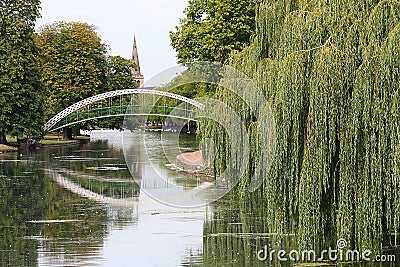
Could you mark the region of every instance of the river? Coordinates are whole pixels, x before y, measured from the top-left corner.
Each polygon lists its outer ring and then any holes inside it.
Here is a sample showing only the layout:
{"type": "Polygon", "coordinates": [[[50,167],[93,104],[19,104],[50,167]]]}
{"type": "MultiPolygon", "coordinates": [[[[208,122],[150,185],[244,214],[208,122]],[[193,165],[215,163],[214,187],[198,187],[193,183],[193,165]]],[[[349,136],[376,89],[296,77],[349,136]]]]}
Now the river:
{"type": "MultiPolygon", "coordinates": [[[[171,160],[180,152],[195,151],[199,145],[194,135],[180,135],[178,151],[174,142],[160,138],[160,133],[134,132],[129,139],[123,139],[123,131],[92,131],[90,143],[84,144],[45,148],[32,152],[21,151],[17,154],[0,154],[0,266],[282,266],[292,266],[293,262],[283,262],[260,260],[258,252],[274,241],[274,235],[267,233],[263,216],[265,205],[258,203],[256,197],[250,200],[256,204],[249,210],[230,195],[214,203],[206,205],[197,205],[203,201],[192,194],[180,208],[171,199],[204,184],[178,172],[171,167],[171,160]]],[[[363,262],[350,266],[397,266],[392,262],[384,265],[363,262]]],[[[286,249],[293,248],[294,236],[284,236],[286,249]]]]}
{"type": "MultiPolygon", "coordinates": [[[[122,147],[121,131],[99,131],[91,133],[91,141],[87,144],[39,149],[37,152],[2,155],[0,159],[0,202],[2,212],[0,218],[0,266],[178,266],[201,261],[202,241],[202,228],[206,213],[204,207],[185,209],[171,207],[154,200],[147,193],[142,193],[132,177],[125,163],[122,147]]],[[[136,159],[137,178],[144,180],[151,179],[159,170],[172,179],[189,180],[185,177],[166,167],[166,159],[162,153],[149,155],[151,161],[144,159],[144,152],[134,143],[131,150],[136,159]]],[[[149,133],[146,140],[148,146],[159,147],[159,133],[149,133]]],[[[196,148],[195,136],[185,135],[183,145],[189,151],[196,148]]]]}

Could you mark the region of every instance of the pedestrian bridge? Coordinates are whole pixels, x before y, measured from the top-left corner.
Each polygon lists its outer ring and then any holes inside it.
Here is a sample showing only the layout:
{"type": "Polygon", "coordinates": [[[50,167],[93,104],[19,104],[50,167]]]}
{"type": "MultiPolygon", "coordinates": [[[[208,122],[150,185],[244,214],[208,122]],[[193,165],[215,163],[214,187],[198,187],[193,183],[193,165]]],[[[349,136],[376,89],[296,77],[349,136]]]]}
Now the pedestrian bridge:
{"type": "Polygon", "coordinates": [[[195,121],[197,110],[204,110],[204,105],[197,101],[187,98],[183,96],[159,90],[155,87],[148,87],[139,89],[129,89],[112,91],[93,96],[78,102],[68,107],[50,119],[43,127],[45,132],[51,132],[80,123],[96,119],[126,116],[155,116],[170,117],[180,119],[195,121]],[[173,103],[171,106],[171,99],[173,103]]]}

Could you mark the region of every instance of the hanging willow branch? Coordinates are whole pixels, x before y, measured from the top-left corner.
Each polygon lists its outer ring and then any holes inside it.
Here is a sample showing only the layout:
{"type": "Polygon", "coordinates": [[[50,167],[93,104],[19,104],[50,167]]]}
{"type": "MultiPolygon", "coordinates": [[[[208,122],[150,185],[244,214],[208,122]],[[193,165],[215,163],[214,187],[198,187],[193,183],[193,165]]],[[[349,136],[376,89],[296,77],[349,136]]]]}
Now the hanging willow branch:
{"type": "MultiPolygon", "coordinates": [[[[284,234],[295,233],[299,248],[320,250],[335,245],[337,239],[344,237],[352,248],[368,249],[378,252],[400,229],[400,46],[400,3],[395,0],[278,1],[266,0],[259,7],[256,18],[257,32],[251,45],[231,58],[230,64],[252,78],[263,92],[273,110],[276,126],[277,147],[271,169],[267,174],[259,168],[264,154],[260,148],[268,133],[265,127],[260,127],[264,121],[255,121],[252,112],[246,104],[231,92],[219,87],[216,96],[235,109],[245,123],[249,133],[252,152],[245,177],[239,185],[239,195],[245,200],[256,199],[263,205],[265,229],[270,232],[284,234]],[[251,194],[246,191],[247,185],[256,176],[261,176],[266,181],[259,190],[251,194]]],[[[200,126],[201,133],[216,140],[217,155],[215,165],[216,173],[222,172],[230,158],[225,133],[220,131],[217,124],[205,121],[200,126]]],[[[241,204],[242,209],[251,208],[251,204],[241,204]]]]}

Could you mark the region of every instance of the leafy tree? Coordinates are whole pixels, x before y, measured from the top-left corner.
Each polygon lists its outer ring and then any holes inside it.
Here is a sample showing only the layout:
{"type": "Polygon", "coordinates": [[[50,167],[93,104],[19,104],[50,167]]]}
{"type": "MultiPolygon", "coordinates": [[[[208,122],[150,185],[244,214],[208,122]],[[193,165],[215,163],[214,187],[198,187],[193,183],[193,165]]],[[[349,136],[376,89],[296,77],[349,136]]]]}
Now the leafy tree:
{"type": "Polygon", "coordinates": [[[250,37],[254,34],[255,26],[255,9],[257,0],[190,0],[188,6],[184,12],[186,17],[180,20],[180,25],[176,27],[175,31],[170,33],[171,44],[176,51],[180,63],[190,62],[196,60],[225,63],[232,51],[237,50],[242,50],[250,41],[250,37]]]}
{"type": "MultiPolygon", "coordinates": [[[[108,48],[101,40],[94,27],[85,23],[79,22],[57,22],[41,28],[38,33],[37,42],[41,50],[41,54],[43,74],[43,81],[48,90],[48,115],[53,115],[71,105],[81,100],[96,94],[105,90],[106,86],[106,76],[107,66],[106,55],[108,48]]],[[[67,128],[64,131],[64,139],[71,139],[71,130],[67,128]]]]}
{"type": "MultiPolygon", "coordinates": [[[[176,50],[178,59],[180,63],[185,63],[198,60],[203,61],[217,62],[226,63],[231,53],[235,51],[241,51],[244,47],[250,43],[251,36],[255,33],[255,11],[258,0],[235,0],[231,1],[225,0],[190,0],[188,7],[184,10],[185,18],[181,19],[179,24],[173,32],[170,32],[171,45],[176,50]]],[[[175,88],[174,92],[191,98],[200,97],[211,94],[215,91],[215,87],[209,84],[198,83],[194,84],[188,84],[175,88]]]]}
{"type": "MultiPolygon", "coordinates": [[[[138,86],[135,80],[132,75],[132,70],[136,65],[132,59],[126,59],[119,56],[109,56],[107,62],[106,87],[104,88],[108,91],[137,88],[138,86]]],[[[103,119],[96,123],[100,127],[104,128],[117,129],[121,128],[125,117],[115,117],[113,118],[103,119]]],[[[113,106],[117,106],[122,104],[124,106],[130,104],[130,96],[126,97],[118,97],[120,98],[113,101],[113,106]]]]}
{"type": "Polygon", "coordinates": [[[109,56],[107,62],[107,91],[114,90],[126,89],[131,88],[137,88],[136,82],[133,78],[132,74],[132,70],[136,65],[132,59],[126,59],[119,56],[109,56]]]}
{"type": "Polygon", "coordinates": [[[39,16],[40,0],[2,0],[0,3],[0,143],[7,144],[5,135],[9,134],[20,137],[26,135],[33,137],[41,134],[41,127],[44,122],[44,102],[45,92],[41,80],[40,69],[38,63],[38,52],[34,40],[34,25],[36,20],[39,16]]]}

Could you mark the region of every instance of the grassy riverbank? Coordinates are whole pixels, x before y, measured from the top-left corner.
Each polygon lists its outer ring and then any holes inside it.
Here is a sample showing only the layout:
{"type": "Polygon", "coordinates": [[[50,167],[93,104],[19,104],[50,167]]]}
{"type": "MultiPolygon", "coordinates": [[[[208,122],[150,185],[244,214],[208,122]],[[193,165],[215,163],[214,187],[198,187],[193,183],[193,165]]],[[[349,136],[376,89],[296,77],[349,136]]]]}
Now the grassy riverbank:
{"type": "Polygon", "coordinates": [[[0,153],[7,152],[12,152],[17,151],[17,148],[14,147],[1,144],[0,145],[0,153]]]}
{"type": "MultiPolygon", "coordinates": [[[[43,139],[39,142],[40,146],[59,146],[64,145],[75,144],[86,141],[90,140],[90,136],[78,136],[73,138],[75,139],[71,140],[62,140],[62,135],[61,135],[54,133],[50,133],[52,134],[45,135],[43,139]]],[[[8,141],[10,145],[4,145],[0,144],[0,153],[13,152],[19,151],[18,150],[17,138],[11,136],[7,136],[7,141],[8,141]]]]}
{"type": "Polygon", "coordinates": [[[72,140],[63,140],[61,135],[55,133],[54,135],[53,133],[51,134],[45,135],[43,139],[39,142],[41,145],[46,146],[62,145],[79,143],[83,141],[90,140],[90,137],[88,136],[77,136],[72,140]]]}
{"type": "Polygon", "coordinates": [[[14,152],[18,150],[17,148],[12,146],[12,144],[17,142],[17,139],[14,137],[6,135],[8,136],[6,136],[8,143],[9,141],[10,145],[6,145],[0,144],[0,153],[9,152],[14,152]]]}

